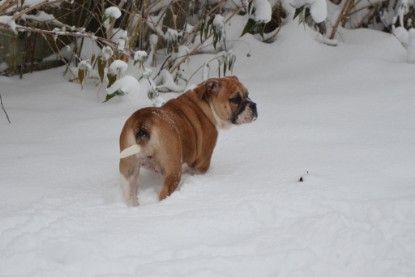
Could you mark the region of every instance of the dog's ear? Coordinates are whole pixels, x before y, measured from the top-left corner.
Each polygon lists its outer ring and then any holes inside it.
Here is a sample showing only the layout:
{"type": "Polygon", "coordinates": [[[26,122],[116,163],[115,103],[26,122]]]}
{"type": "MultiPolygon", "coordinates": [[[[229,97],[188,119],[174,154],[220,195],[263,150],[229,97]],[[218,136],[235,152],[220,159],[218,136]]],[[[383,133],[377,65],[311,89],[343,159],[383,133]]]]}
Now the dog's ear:
{"type": "Polygon", "coordinates": [[[239,81],[238,77],[234,75],[232,76],[227,77],[233,79],[235,79],[233,80],[239,81]]]}
{"type": "Polygon", "coordinates": [[[217,94],[220,90],[221,85],[218,79],[211,78],[200,85],[198,93],[199,98],[203,100],[207,100],[213,95],[217,94]]]}
{"type": "Polygon", "coordinates": [[[206,84],[206,88],[205,90],[209,93],[210,93],[214,94],[218,92],[220,88],[220,82],[216,79],[209,79],[206,84]]]}

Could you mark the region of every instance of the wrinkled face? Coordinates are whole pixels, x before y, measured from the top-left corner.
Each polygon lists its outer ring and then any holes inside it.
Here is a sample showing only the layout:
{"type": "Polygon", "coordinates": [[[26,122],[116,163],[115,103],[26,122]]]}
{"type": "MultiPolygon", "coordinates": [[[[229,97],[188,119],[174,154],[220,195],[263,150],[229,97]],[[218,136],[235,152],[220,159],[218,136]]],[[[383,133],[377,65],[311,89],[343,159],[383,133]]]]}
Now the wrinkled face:
{"type": "Polygon", "coordinates": [[[215,78],[210,79],[203,84],[206,86],[206,98],[210,104],[219,128],[228,128],[232,125],[238,125],[252,122],[256,120],[258,116],[256,105],[249,97],[247,89],[239,81],[237,77],[231,76],[233,77],[215,78]]]}

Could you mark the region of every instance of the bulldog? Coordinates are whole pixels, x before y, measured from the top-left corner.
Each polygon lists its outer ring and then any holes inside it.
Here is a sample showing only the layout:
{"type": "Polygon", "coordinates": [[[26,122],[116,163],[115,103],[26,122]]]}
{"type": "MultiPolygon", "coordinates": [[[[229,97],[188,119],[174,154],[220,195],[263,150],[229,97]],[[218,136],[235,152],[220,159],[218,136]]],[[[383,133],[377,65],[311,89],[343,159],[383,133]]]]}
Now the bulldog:
{"type": "Polygon", "coordinates": [[[177,187],[181,179],[182,167],[186,165],[192,173],[201,174],[206,172],[210,166],[212,154],[217,141],[218,129],[225,129],[235,125],[239,125],[255,121],[258,115],[256,105],[249,97],[247,90],[237,77],[212,78],[202,83],[192,90],[188,91],[180,96],[167,102],[161,108],[151,107],[143,108],[132,114],[125,123],[120,136],[120,155],[119,170],[121,175],[123,195],[128,206],[138,206],[137,194],[139,173],[142,166],[163,175],[164,181],[159,197],[160,201],[171,195],[177,187]]]}

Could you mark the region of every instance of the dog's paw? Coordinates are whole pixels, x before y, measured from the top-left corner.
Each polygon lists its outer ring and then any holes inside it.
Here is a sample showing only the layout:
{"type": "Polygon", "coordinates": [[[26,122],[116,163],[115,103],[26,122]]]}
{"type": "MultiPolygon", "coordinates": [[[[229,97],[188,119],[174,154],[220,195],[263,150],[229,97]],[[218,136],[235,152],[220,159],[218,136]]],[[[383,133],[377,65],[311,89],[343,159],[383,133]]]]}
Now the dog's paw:
{"type": "Polygon", "coordinates": [[[135,207],[139,205],[138,200],[138,198],[136,197],[132,197],[128,199],[125,200],[127,201],[125,201],[128,207],[135,207]]]}

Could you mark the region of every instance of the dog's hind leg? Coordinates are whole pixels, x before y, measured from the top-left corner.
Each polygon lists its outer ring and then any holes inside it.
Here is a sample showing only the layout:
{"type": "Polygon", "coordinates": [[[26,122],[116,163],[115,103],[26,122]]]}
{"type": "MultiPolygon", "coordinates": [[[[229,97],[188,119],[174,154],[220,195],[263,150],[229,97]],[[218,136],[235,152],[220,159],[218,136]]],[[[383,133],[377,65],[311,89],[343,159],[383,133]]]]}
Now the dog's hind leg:
{"type": "Polygon", "coordinates": [[[162,200],[166,198],[172,194],[176,189],[178,186],[181,179],[181,168],[179,168],[171,172],[165,173],[163,186],[158,199],[162,200]]]}
{"type": "Polygon", "coordinates": [[[136,157],[130,157],[128,158],[120,159],[120,171],[122,184],[121,185],[123,196],[125,201],[128,206],[138,206],[138,179],[140,171],[141,164],[136,157]]]}
{"type": "MultiPolygon", "coordinates": [[[[175,191],[178,186],[181,179],[182,169],[182,162],[181,147],[180,143],[175,143],[176,147],[164,147],[165,150],[160,153],[163,157],[160,161],[160,165],[162,169],[164,180],[163,186],[160,193],[159,198],[161,201],[169,196],[175,191]]],[[[170,136],[169,140],[171,141],[175,139],[175,136],[170,136]]],[[[165,143],[168,145],[166,139],[165,143]]]]}

